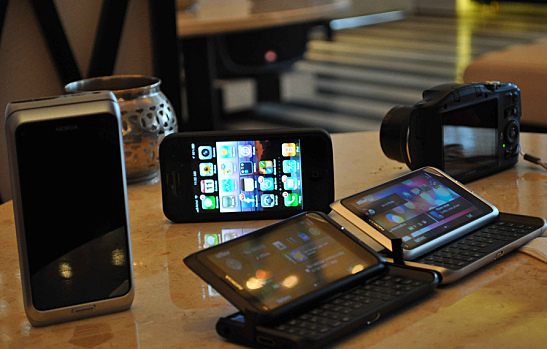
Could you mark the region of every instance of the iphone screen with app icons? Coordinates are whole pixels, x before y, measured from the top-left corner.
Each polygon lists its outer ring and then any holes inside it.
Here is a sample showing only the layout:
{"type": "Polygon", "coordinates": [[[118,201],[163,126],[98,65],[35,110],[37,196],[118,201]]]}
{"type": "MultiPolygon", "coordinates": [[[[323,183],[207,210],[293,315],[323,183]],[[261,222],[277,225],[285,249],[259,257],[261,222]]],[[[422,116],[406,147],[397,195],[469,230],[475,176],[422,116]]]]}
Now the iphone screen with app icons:
{"type": "Polygon", "coordinates": [[[193,179],[193,187],[196,212],[215,211],[220,213],[296,209],[303,209],[302,166],[299,139],[278,140],[221,141],[205,143],[191,143],[193,179]]]}
{"type": "Polygon", "coordinates": [[[169,135],[160,143],[160,160],[163,212],[173,223],[233,220],[281,219],[306,211],[330,212],[330,205],[334,200],[334,176],[332,143],[329,135],[325,130],[312,128],[281,128],[266,130],[217,131],[183,132],[169,135]]]}

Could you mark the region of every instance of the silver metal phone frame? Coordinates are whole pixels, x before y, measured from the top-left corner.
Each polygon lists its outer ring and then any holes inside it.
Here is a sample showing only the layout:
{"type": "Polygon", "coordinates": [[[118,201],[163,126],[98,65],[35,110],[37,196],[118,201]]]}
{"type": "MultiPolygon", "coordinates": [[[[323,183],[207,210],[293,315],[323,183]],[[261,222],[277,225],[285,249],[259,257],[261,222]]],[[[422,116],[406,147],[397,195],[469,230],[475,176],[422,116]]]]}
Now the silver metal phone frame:
{"type": "Polygon", "coordinates": [[[10,103],[6,108],[5,121],[6,138],[10,168],[11,184],[21,277],[25,312],[30,323],[34,326],[41,326],[122,311],[131,308],[135,292],[129,221],[129,217],[123,143],[120,109],[116,99],[112,92],[105,91],[62,96],[10,103]],[[26,242],[20,189],[15,133],[19,126],[28,123],[105,113],[110,114],[117,119],[119,134],[120,152],[124,190],[124,197],[128,251],[128,265],[130,273],[130,289],[125,295],[115,298],[85,303],[44,311],[36,309],[32,301],[32,294],[26,248],[26,242]]]}
{"type": "MultiPolygon", "coordinates": [[[[499,248],[478,260],[460,269],[455,270],[423,263],[410,261],[405,261],[405,265],[436,271],[442,276],[440,283],[444,285],[452,283],[491,263],[498,259],[519,248],[533,239],[542,235],[547,230],[547,221],[543,220],[543,226],[532,232],[506,245],[499,248]]],[[[386,258],[387,261],[392,262],[394,261],[390,258],[386,258]]]]}
{"type": "MultiPolygon", "coordinates": [[[[492,212],[478,219],[430,241],[411,250],[403,249],[403,256],[405,260],[413,260],[471,231],[476,229],[493,220],[500,214],[497,208],[457,181],[438,169],[431,167],[424,167],[414,171],[422,171],[439,174],[449,180],[454,184],[475,197],[491,208],[492,212]]],[[[341,204],[341,201],[358,194],[353,194],[331,204],[331,208],[340,215],[386,248],[391,251],[392,247],[391,240],[341,204]]],[[[389,182],[395,182],[408,175],[408,173],[394,179],[389,182]]],[[[374,190],[378,185],[365,191],[374,190]]]]}

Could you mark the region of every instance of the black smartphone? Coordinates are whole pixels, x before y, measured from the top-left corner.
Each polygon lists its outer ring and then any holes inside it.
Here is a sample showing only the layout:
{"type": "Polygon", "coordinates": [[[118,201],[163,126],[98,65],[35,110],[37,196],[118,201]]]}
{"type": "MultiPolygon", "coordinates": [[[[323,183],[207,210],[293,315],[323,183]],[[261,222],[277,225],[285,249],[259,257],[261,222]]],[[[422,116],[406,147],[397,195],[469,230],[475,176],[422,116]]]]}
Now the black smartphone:
{"type": "Polygon", "coordinates": [[[332,144],[329,134],[321,129],[304,129],[285,129],[246,131],[230,131],[179,133],[168,135],[160,144],[160,161],[163,207],[166,217],[175,222],[188,222],[265,219],[274,219],[285,218],[310,209],[330,213],[329,205],[334,199],[334,184],[332,144]]]}
{"type": "Polygon", "coordinates": [[[373,322],[380,317],[432,291],[438,283],[438,277],[434,272],[386,263],[380,256],[327,216],[320,212],[304,212],[246,235],[192,254],[184,259],[185,264],[235,306],[240,313],[221,319],[217,325],[217,331],[221,336],[250,345],[261,344],[276,347],[307,347],[323,345],[327,342],[373,322]]]}
{"type": "Polygon", "coordinates": [[[132,305],[134,290],[127,199],[119,107],[113,94],[104,92],[65,96],[9,103],[6,113],[6,130],[23,292],[25,310],[30,323],[35,326],[40,326],[128,309],[132,305]]]}

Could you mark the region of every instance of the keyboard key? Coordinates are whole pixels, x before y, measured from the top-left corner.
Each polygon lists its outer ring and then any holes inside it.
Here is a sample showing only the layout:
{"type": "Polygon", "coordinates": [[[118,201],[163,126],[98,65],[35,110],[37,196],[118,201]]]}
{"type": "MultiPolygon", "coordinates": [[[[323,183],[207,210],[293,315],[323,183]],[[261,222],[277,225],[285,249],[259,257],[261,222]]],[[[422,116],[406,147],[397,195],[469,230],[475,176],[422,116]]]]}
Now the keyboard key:
{"type": "Polygon", "coordinates": [[[424,285],[424,282],[408,278],[395,276],[385,276],[361,286],[360,286],[338,295],[318,307],[274,327],[276,329],[291,334],[305,337],[324,336],[332,332],[336,332],[341,326],[361,319],[375,307],[403,296],[421,286],[424,285]],[[390,288],[385,286],[390,284],[390,288]]]}
{"type": "Polygon", "coordinates": [[[419,260],[419,262],[451,269],[461,269],[474,262],[524,236],[538,228],[534,226],[502,221],[498,221],[469,235],[462,238],[439,250],[419,260]]]}

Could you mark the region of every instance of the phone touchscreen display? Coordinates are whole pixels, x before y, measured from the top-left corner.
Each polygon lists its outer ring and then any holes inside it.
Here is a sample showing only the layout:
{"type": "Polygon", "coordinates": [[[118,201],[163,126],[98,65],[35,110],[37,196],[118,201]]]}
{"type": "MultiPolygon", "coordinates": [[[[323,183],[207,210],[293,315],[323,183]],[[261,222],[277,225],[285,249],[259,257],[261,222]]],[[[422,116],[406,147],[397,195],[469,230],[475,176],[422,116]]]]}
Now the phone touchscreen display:
{"type": "Polygon", "coordinates": [[[376,257],[319,215],[312,213],[299,216],[268,229],[253,233],[203,251],[199,254],[198,258],[216,272],[218,276],[230,284],[244,296],[264,310],[271,310],[295,300],[300,297],[330,285],[379,263],[376,257]]]}
{"type": "Polygon", "coordinates": [[[33,304],[37,310],[47,310],[117,297],[124,295],[130,290],[131,284],[129,245],[127,232],[122,161],[117,119],[109,113],[35,123],[30,123],[19,126],[16,134],[17,152],[27,256],[33,304]]]}
{"type": "Polygon", "coordinates": [[[303,206],[302,173],[302,165],[299,139],[278,140],[221,141],[205,143],[191,143],[191,162],[195,211],[223,213],[276,210],[302,210],[303,206]]]}
{"type": "Polygon", "coordinates": [[[464,190],[442,175],[422,170],[417,170],[408,175],[369,190],[360,193],[341,201],[342,205],[367,222],[377,230],[381,232],[389,238],[402,238],[404,249],[411,249],[422,245],[435,238],[492,212],[490,207],[472,194],[464,190]]]}

